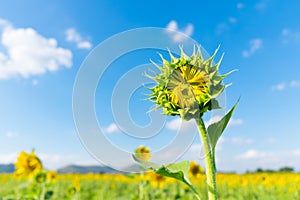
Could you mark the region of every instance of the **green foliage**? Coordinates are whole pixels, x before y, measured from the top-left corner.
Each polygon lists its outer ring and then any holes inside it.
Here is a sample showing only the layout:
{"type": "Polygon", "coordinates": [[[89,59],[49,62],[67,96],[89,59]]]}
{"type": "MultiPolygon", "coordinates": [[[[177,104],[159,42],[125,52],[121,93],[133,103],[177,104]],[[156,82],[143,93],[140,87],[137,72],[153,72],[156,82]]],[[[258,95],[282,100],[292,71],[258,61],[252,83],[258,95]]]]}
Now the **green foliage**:
{"type": "Polygon", "coordinates": [[[290,167],[283,167],[279,169],[279,172],[294,172],[294,168],[290,167]]]}
{"type": "Polygon", "coordinates": [[[170,177],[178,180],[188,185],[192,190],[195,194],[199,194],[198,193],[188,178],[188,173],[190,166],[190,165],[189,161],[184,161],[177,163],[173,164],[169,164],[160,168],[156,170],[155,169],[155,173],[159,174],[163,176],[170,177]]]}
{"type": "MultiPolygon", "coordinates": [[[[72,180],[64,179],[60,179],[55,183],[48,186],[49,190],[53,192],[49,200],[97,200],[140,200],[138,197],[138,182],[123,182],[116,180],[80,180],[81,188],[77,193],[76,196],[70,196],[66,195],[66,188],[72,184],[72,180]],[[110,186],[112,185],[116,186],[113,188],[110,186]]],[[[248,184],[247,186],[239,185],[233,187],[229,184],[223,183],[218,185],[219,193],[219,199],[224,200],[255,200],[259,199],[266,200],[279,200],[283,199],[290,200],[295,199],[300,199],[300,193],[296,182],[285,184],[279,187],[278,184],[272,182],[269,186],[265,187],[260,184],[248,184]]],[[[5,176],[0,174],[0,200],[38,200],[38,196],[33,194],[33,193],[37,192],[30,186],[30,182],[23,180],[19,180],[10,178],[4,182],[5,176]]],[[[170,183],[159,189],[151,185],[148,181],[145,188],[147,194],[144,200],[173,200],[177,199],[184,200],[195,200],[193,193],[189,190],[184,188],[181,183],[170,183]]],[[[202,195],[203,199],[207,199],[205,195],[206,193],[206,184],[204,182],[196,185],[197,189],[202,195]]],[[[295,173],[289,176],[289,178],[300,175],[295,173]]],[[[239,179],[243,180],[244,175],[238,175],[239,179]]],[[[280,173],[283,180],[287,175],[280,173]]],[[[235,181],[234,177],[231,181],[235,181]]],[[[127,177],[131,180],[133,178],[127,177]]]]}
{"type": "Polygon", "coordinates": [[[253,172],[249,171],[246,172],[249,173],[269,173],[284,172],[294,172],[294,168],[292,167],[282,167],[277,170],[273,169],[263,169],[259,167],[260,168],[258,168],[254,171],[253,172]]]}
{"type": "Polygon", "coordinates": [[[178,163],[164,165],[160,167],[159,166],[155,164],[150,162],[144,161],[138,158],[134,155],[133,156],[134,160],[135,160],[141,164],[144,168],[154,170],[155,173],[163,176],[173,178],[178,180],[186,184],[195,194],[196,195],[198,195],[198,193],[195,188],[192,184],[188,178],[188,174],[190,167],[190,162],[188,161],[182,161],[178,163]]]}
{"type": "Polygon", "coordinates": [[[219,121],[210,125],[207,129],[207,131],[211,148],[214,149],[218,141],[218,140],[222,134],[228,124],[231,117],[233,113],[236,108],[239,101],[237,101],[231,110],[219,121]]]}

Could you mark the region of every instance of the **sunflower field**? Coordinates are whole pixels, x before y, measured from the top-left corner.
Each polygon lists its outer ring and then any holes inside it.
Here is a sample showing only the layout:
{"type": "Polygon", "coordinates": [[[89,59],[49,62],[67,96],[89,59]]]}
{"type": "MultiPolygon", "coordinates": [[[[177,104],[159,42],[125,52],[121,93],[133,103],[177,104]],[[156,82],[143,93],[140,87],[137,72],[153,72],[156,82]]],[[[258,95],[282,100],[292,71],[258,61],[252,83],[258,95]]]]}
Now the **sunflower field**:
{"type": "MultiPolygon", "coordinates": [[[[125,200],[140,200],[139,189],[141,182],[144,189],[143,199],[147,200],[158,199],[172,200],[176,199],[191,200],[195,199],[191,191],[181,183],[173,179],[163,177],[150,172],[145,174],[142,179],[139,174],[131,174],[127,175],[119,174],[70,174],[62,175],[51,172],[47,172],[46,177],[39,177],[38,175],[33,179],[23,179],[17,178],[12,174],[4,174],[0,175],[0,200],[26,199],[30,200],[39,199],[51,199],[59,200],[63,199],[78,200],[83,200],[87,199],[96,200],[114,199],[125,200]]],[[[242,174],[222,174],[218,173],[217,177],[219,192],[219,199],[228,200],[260,199],[265,200],[292,200],[300,199],[300,174],[294,173],[264,173],[242,174]]],[[[205,174],[198,174],[197,177],[190,177],[200,192],[202,199],[207,199],[206,195],[205,174]]]]}
{"type": "MultiPolygon", "coordinates": [[[[48,199],[59,200],[104,200],[108,199],[131,200],[151,200],[155,199],[172,200],[176,199],[191,200],[196,199],[190,188],[183,183],[176,180],[155,173],[149,170],[141,174],[59,174],[55,171],[51,171],[45,170],[40,159],[36,156],[34,150],[31,153],[21,152],[15,165],[16,171],[12,174],[0,174],[0,200],[44,200],[48,199]]],[[[277,172],[269,173],[263,172],[261,173],[233,174],[227,173],[218,173],[217,178],[219,199],[226,200],[250,200],[258,199],[269,200],[282,199],[287,200],[300,199],[300,173],[277,172]]],[[[200,199],[207,199],[206,186],[204,169],[194,161],[191,161],[189,169],[188,176],[191,181],[199,192],[200,199]]]]}

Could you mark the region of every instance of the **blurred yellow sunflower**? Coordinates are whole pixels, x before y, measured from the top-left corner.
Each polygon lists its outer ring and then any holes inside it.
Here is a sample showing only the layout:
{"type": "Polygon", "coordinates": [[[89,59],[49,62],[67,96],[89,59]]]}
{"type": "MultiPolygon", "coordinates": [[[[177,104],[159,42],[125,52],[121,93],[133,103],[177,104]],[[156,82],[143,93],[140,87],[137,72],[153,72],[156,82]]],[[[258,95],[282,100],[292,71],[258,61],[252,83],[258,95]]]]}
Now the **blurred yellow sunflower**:
{"type": "Polygon", "coordinates": [[[144,146],[140,146],[135,150],[135,154],[137,158],[141,160],[146,161],[150,160],[150,159],[152,156],[151,152],[150,154],[150,149],[144,146]]]}
{"type": "Polygon", "coordinates": [[[204,170],[200,165],[193,161],[191,161],[190,164],[190,168],[189,173],[192,177],[196,177],[201,174],[204,174],[204,170]]]}
{"type": "Polygon", "coordinates": [[[46,180],[46,173],[44,172],[39,172],[35,174],[35,181],[38,183],[44,183],[46,180]]]}
{"type": "Polygon", "coordinates": [[[23,151],[19,154],[17,161],[15,164],[15,170],[14,174],[18,177],[26,177],[30,178],[34,177],[34,175],[43,170],[43,167],[41,161],[35,154],[34,150],[33,149],[31,153],[29,153],[29,154],[23,151]]]}
{"type": "Polygon", "coordinates": [[[47,176],[47,181],[51,182],[55,182],[57,179],[57,172],[55,171],[48,171],[47,174],[46,178],[47,176]]]}
{"type": "Polygon", "coordinates": [[[163,175],[155,174],[155,172],[152,176],[152,181],[151,179],[150,183],[153,187],[162,188],[165,186],[166,182],[166,177],[162,176],[163,175]]]}

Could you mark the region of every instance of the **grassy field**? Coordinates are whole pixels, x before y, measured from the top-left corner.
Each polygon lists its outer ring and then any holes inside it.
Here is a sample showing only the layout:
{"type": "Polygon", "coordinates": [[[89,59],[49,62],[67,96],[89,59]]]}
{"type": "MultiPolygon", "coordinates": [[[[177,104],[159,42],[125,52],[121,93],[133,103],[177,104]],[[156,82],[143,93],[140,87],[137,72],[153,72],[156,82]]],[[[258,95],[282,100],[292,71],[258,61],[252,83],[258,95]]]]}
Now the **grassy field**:
{"type": "MultiPolygon", "coordinates": [[[[11,174],[0,174],[0,200],[17,199],[51,199],[60,200],[64,199],[93,200],[112,200],[116,199],[123,200],[130,200],[141,199],[141,188],[143,193],[142,195],[145,200],[161,199],[166,200],[182,199],[184,200],[195,199],[191,191],[181,183],[173,179],[165,178],[152,173],[148,173],[141,177],[139,174],[127,175],[89,174],[84,175],[82,174],[57,175],[53,172],[52,177],[37,176],[31,179],[22,179],[16,178],[11,174]]],[[[300,199],[300,174],[296,173],[258,173],[254,174],[245,174],[241,175],[235,174],[218,174],[219,198],[223,200],[252,200],[256,199],[269,200],[289,200],[300,199]]],[[[196,185],[201,194],[201,199],[206,199],[205,176],[201,174],[196,177],[191,177],[192,182],[196,185]]]]}

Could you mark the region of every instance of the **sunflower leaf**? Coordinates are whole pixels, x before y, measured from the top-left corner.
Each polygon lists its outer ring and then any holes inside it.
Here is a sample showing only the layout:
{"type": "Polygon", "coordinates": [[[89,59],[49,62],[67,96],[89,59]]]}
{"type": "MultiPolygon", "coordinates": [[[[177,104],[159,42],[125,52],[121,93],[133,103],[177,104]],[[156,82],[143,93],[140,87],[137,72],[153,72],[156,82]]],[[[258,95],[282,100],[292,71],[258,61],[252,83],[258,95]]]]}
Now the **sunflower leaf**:
{"type": "Polygon", "coordinates": [[[236,108],[239,101],[240,100],[238,100],[230,111],[228,111],[226,115],[219,121],[208,126],[207,131],[210,142],[211,148],[214,149],[218,141],[218,140],[222,134],[228,124],[233,113],[236,108]]]}
{"type": "Polygon", "coordinates": [[[168,177],[176,179],[184,183],[196,194],[198,194],[198,193],[195,188],[192,184],[188,178],[188,173],[190,166],[190,165],[189,161],[180,161],[182,162],[171,164],[170,164],[163,166],[154,172],[157,174],[168,177]]]}
{"type": "Polygon", "coordinates": [[[186,184],[195,194],[195,195],[199,196],[199,195],[195,188],[192,184],[188,178],[188,173],[190,168],[190,164],[189,161],[182,161],[178,163],[164,165],[160,167],[156,164],[151,162],[141,160],[134,155],[132,155],[135,161],[136,161],[141,164],[144,168],[154,170],[155,173],[163,176],[173,178],[178,180],[186,184]]]}

